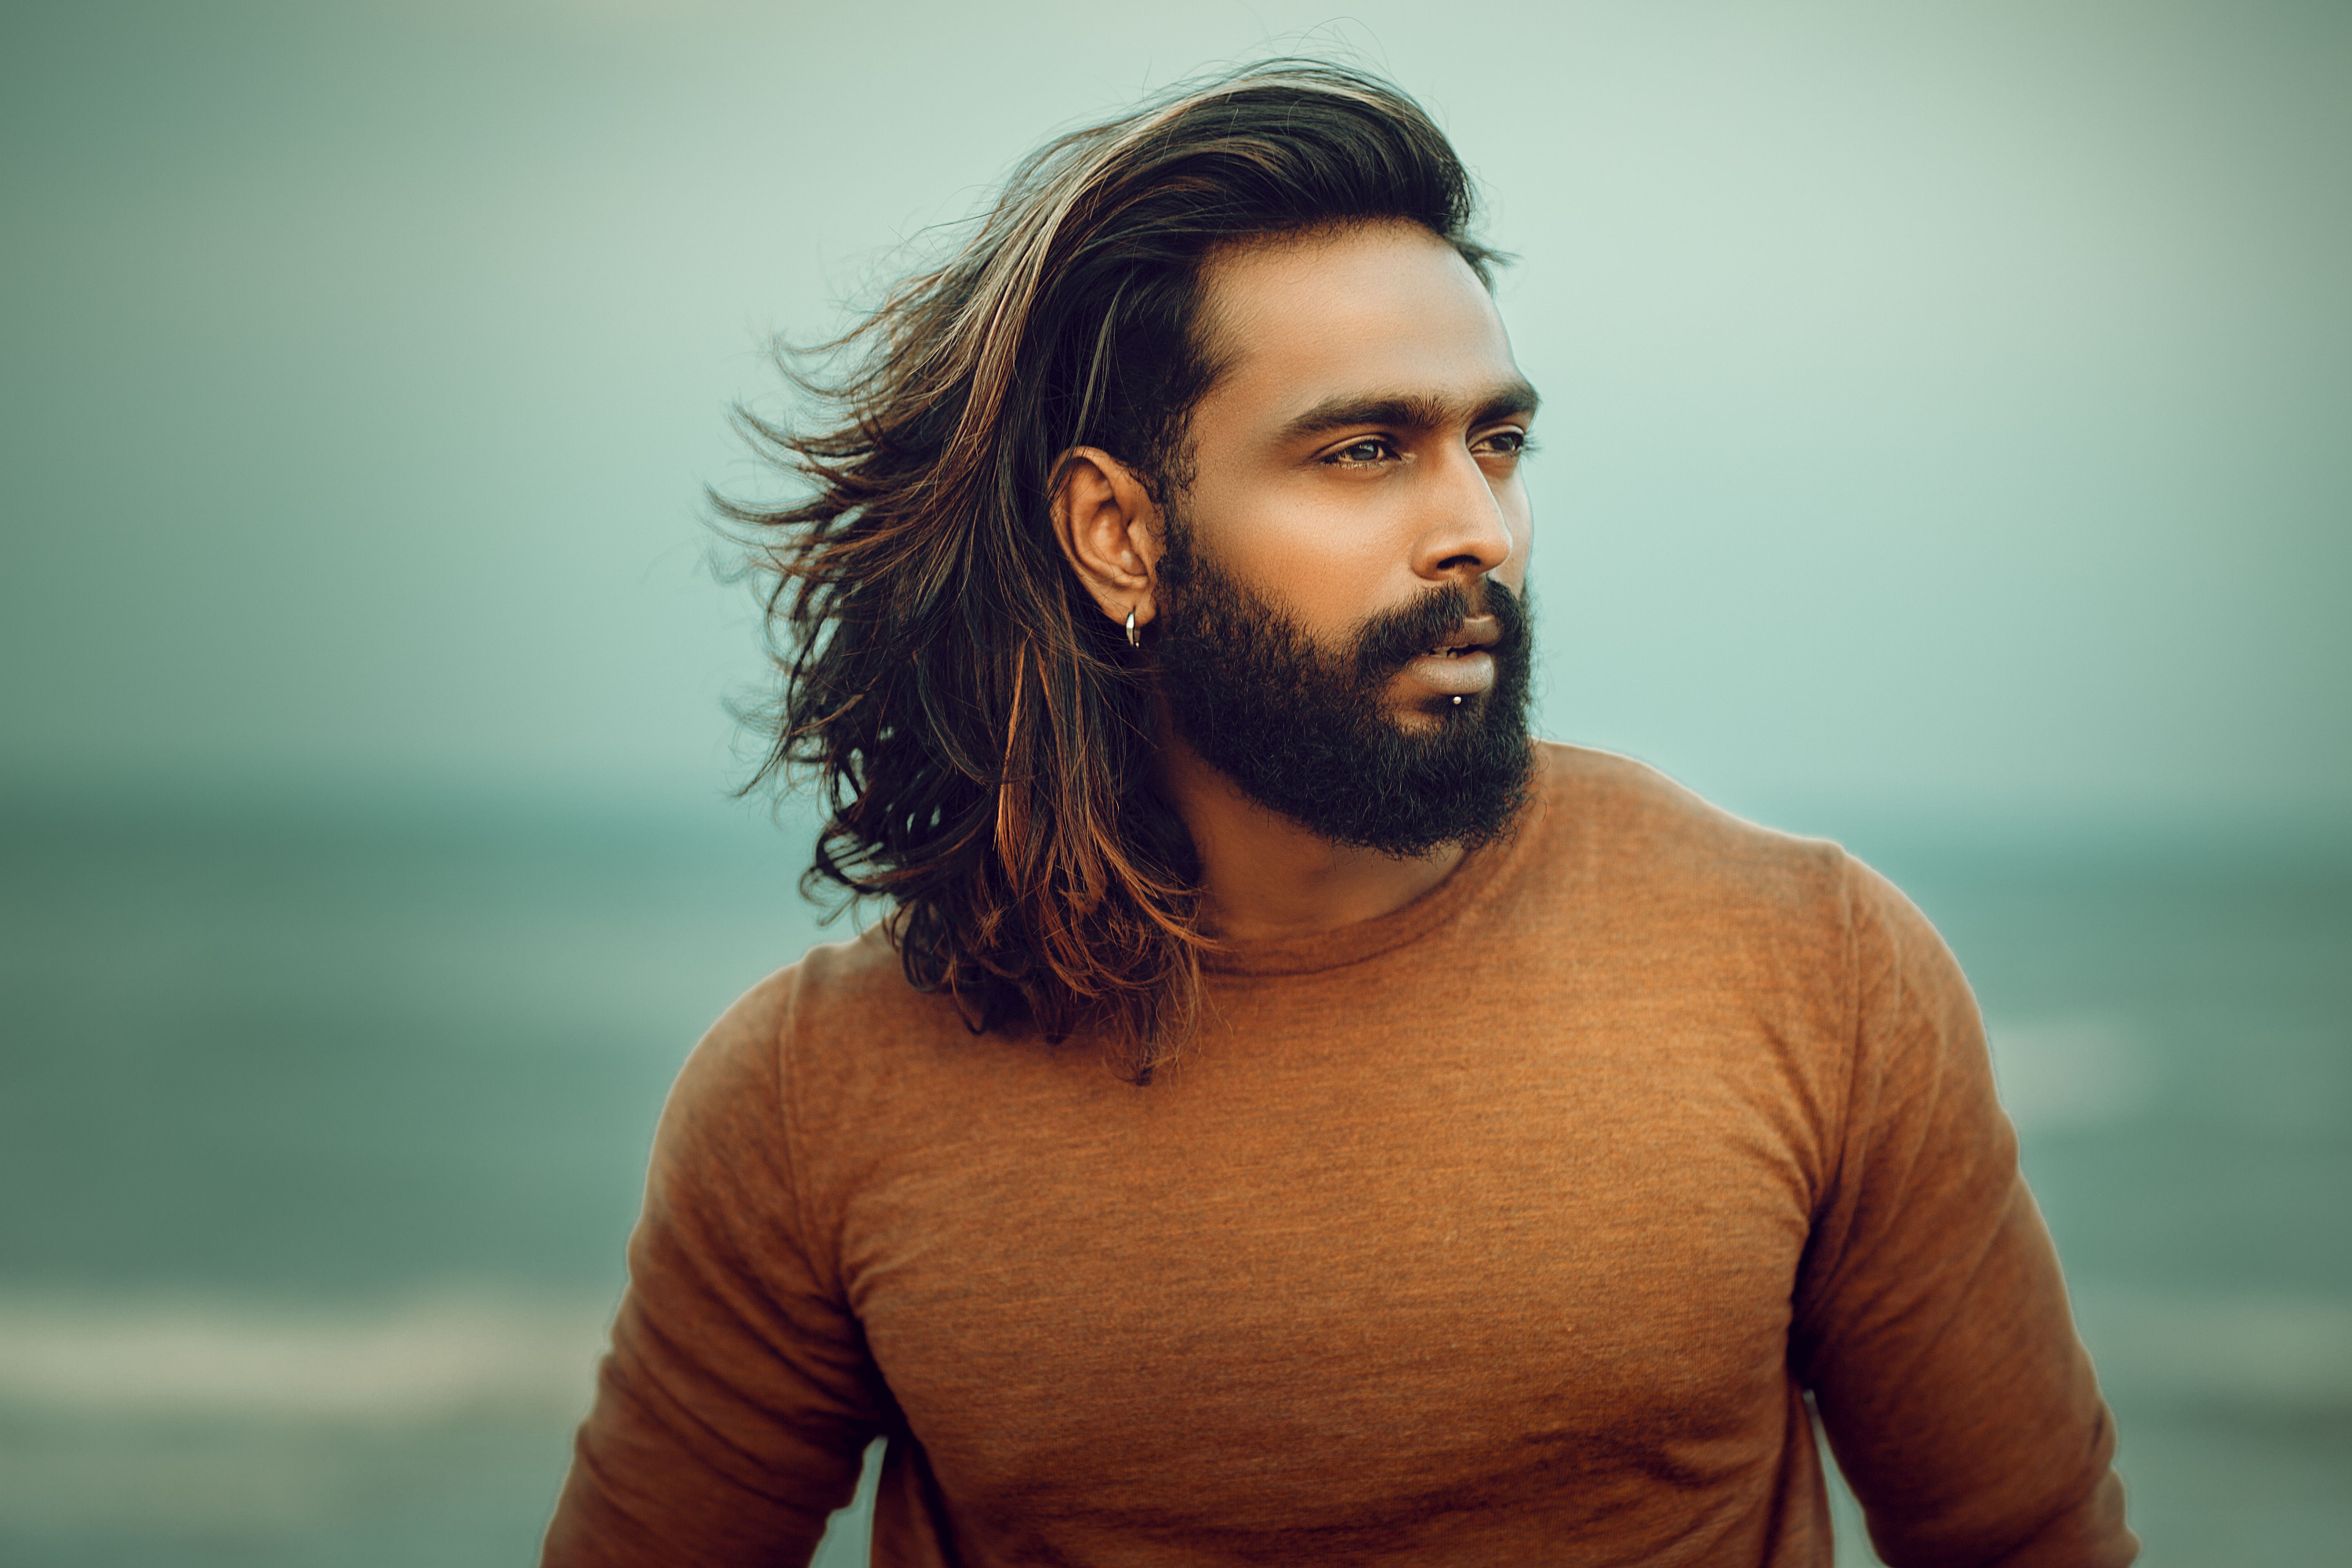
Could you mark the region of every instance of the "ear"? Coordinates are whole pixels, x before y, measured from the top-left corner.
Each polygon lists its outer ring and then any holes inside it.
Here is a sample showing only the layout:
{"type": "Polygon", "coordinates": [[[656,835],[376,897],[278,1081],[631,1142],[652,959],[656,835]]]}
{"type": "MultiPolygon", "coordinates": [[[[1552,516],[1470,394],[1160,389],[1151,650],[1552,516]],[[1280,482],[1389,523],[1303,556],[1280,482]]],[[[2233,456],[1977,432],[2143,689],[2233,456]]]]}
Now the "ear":
{"type": "Polygon", "coordinates": [[[1144,483],[1129,467],[1097,448],[1079,447],[1064,453],[1057,462],[1051,497],[1052,520],[1059,543],[1077,576],[1105,614],[1123,626],[1131,612],[1139,627],[1156,616],[1156,567],[1162,552],[1161,517],[1144,483]]]}

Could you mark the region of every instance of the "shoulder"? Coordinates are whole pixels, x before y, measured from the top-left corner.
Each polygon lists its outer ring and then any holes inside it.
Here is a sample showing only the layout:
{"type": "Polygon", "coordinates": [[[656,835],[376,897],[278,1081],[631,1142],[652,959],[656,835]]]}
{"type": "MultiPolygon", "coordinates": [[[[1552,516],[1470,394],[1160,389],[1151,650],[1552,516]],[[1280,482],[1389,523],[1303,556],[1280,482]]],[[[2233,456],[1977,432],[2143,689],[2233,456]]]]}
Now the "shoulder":
{"type": "Polygon", "coordinates": [[[1843,927],[1850,918],[1854,864],[1834,842],[1779,832],[1720,808],[1644,763],[1609,752],[1548,742],[1541,745],[1542,811],[1535,830],[1538,860],[1554,868],[1557,881],[1585,898],[1624,902],[1660,913],[1739,913],[1822,921],[1843,927]]]}
{"type": "Polygon", "coordinates": [[[738,1081],[757,1078],[781,1086],[804,1065],[812,1043],[919,1039],[967,1033],[950,998],[919,993],[908,982],[895,948],[878,925],[848,941],[813,946],[799,961],[769,975],[740,996],[709,1029],[695,1056],[711,1058],[712,1069],[738,1081]]]}
{"type": "Polygon", "coordinates": [[[1540,831],[1551,857],[1554,905],[1577,905],[1579,921],[1611,931],[1621,950],[1685,962],[1685,976],[1703,972],[1724,982],[1804,993],[1835,1035],[1885,1036],[1887,1048],[1900,1051],[1919,1029],[1962,1044],[1976,1031],[1973,999],[1953,952],[1923,912],[1888,879],[1832,841],[1780,833],[1725,811],[1640,762],[1602,752],[1547,744],[1545,816],[1540,831]]]}
{"type": "Polygon", "coordinates": [[[769,975],[738,999],[702,1038],[673,1094],[673,1114],[681,1101],[711,1114],[724,1101],[728,1116],[753,1117],[789,1151],[798,1148],[803,1129],[822,1128],[829,1144],[859,1135],[892,1136],[885,1122],[934,1096],[937,1077],[961,1069],[975,1054],[1005,1055],[1003,1030],[979,1040],[950,996],[918,991],[907,979],[897,949],[878,925],[851,940],[813,947],[795,963],[769,975]]]}
{"type": "Polygon", "coordinates": [[[810,1131],[819,1130],[815,1143],[829,1150],[867,1135],[887,1141],[888,1129],[867,1124],[887,1119],[894,1103],[905,1103],[908,1075],[971,1042],[949,999],[918,993],[906,980],[896,952],[880,931],[871,930],[851,941],[820,945],[747,990],[711,1026],[690,1053],[668,1096],[656,1143],[652,1187],[656,1197],[673,1185],[724,1190],[727,1203],[752,1211],[764,1206],[760,1192],[795,1192],[803,1204],[813,1178],[810,1131]]]}
{"type": "Polygon", "coordinates": [[[744,1047],[761,1039],[772,1044],[793,1027],[845,1012],[868,1012],[923,999],[907,983],[897,952],[878,925],[847,940],[812,946],[797,962],[773,972],[740,996],[714,1026],[710,1037],[744,1047]]]}
{"type": "Polygon", "coordinates": [[[1644,763],[1602,751],[1546,743],[1539,863],[1549,864],[1559,896],[1578,898],[1626,925],[1662,938],[1804,963],[1822,983],[1838,977],[1850,994],[1897,975],[1914,988],[1948,993],[1963,986],[1955,960],[1927,919],[1891,881],[1831,840],[1780,832],[1722,809],[1644,763]]]}

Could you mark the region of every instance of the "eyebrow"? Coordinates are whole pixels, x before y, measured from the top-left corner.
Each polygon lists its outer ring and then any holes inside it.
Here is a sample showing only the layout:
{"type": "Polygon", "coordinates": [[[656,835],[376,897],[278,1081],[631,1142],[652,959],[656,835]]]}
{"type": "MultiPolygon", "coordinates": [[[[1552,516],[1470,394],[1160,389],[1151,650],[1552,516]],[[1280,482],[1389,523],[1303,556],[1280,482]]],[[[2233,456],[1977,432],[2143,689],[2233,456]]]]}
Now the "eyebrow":
{"type": "MultiPolygon", "coordinates": [[[[1276,434],[1276,443],[1284,444],[1348,427],[1379,426],[1414,430],[1436,429],[1455,422],[1465,405],[1461,401],[1416,394],[1394,395],[1341,395],[1324,400],[1285,424],[1276,434]]],[[[1497,386],[1478,399],[1465,422],[1472,427],[1511,415],[1533,415],[1540,399],[1532,384],[1521,378],[1497,386]]]]}

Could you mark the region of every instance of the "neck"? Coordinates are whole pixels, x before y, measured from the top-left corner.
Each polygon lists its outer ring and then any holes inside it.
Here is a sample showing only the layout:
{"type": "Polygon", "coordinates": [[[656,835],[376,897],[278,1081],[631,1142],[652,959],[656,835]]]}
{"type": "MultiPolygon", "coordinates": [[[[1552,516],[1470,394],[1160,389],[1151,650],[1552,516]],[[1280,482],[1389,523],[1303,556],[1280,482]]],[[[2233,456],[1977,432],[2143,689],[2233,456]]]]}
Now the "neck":
{"type": "Polygon", "coordinates": [[[1374,850],[1339,847],[1250,799],[1181,740],[1166,736],[1160,752],[1162,784],[1190,833],[1202,867],[1202,928],[1219,940],[1243,942],[1310,934],[1385,915],[1429,891],[1450,873],[1465,853],[1459,845],[1444,845],[1423,856],[1403,859],[1374,850]]]}

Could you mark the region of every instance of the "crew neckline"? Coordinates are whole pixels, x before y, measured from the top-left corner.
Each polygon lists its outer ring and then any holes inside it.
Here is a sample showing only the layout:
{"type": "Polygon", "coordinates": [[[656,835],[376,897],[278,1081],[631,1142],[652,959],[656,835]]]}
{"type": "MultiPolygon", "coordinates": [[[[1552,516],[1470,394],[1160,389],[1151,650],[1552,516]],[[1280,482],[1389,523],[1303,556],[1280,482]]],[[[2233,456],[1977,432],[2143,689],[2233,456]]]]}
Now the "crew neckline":
{"type": "Polygon", "coordinates": [[[1415,899],[1382,915],[1302,936],[1261,939],[1211,950],[1201,959],[1203,973],[1221,975],[1264,976],[1304,974],[1360,963],[1410,944],[1464,912],[1524,851],[1545,813],[1551,786],[1550,769],[1539,750],[1527,800],[1501,838],[1466,852],[1443,880],[1415,899]]]}

